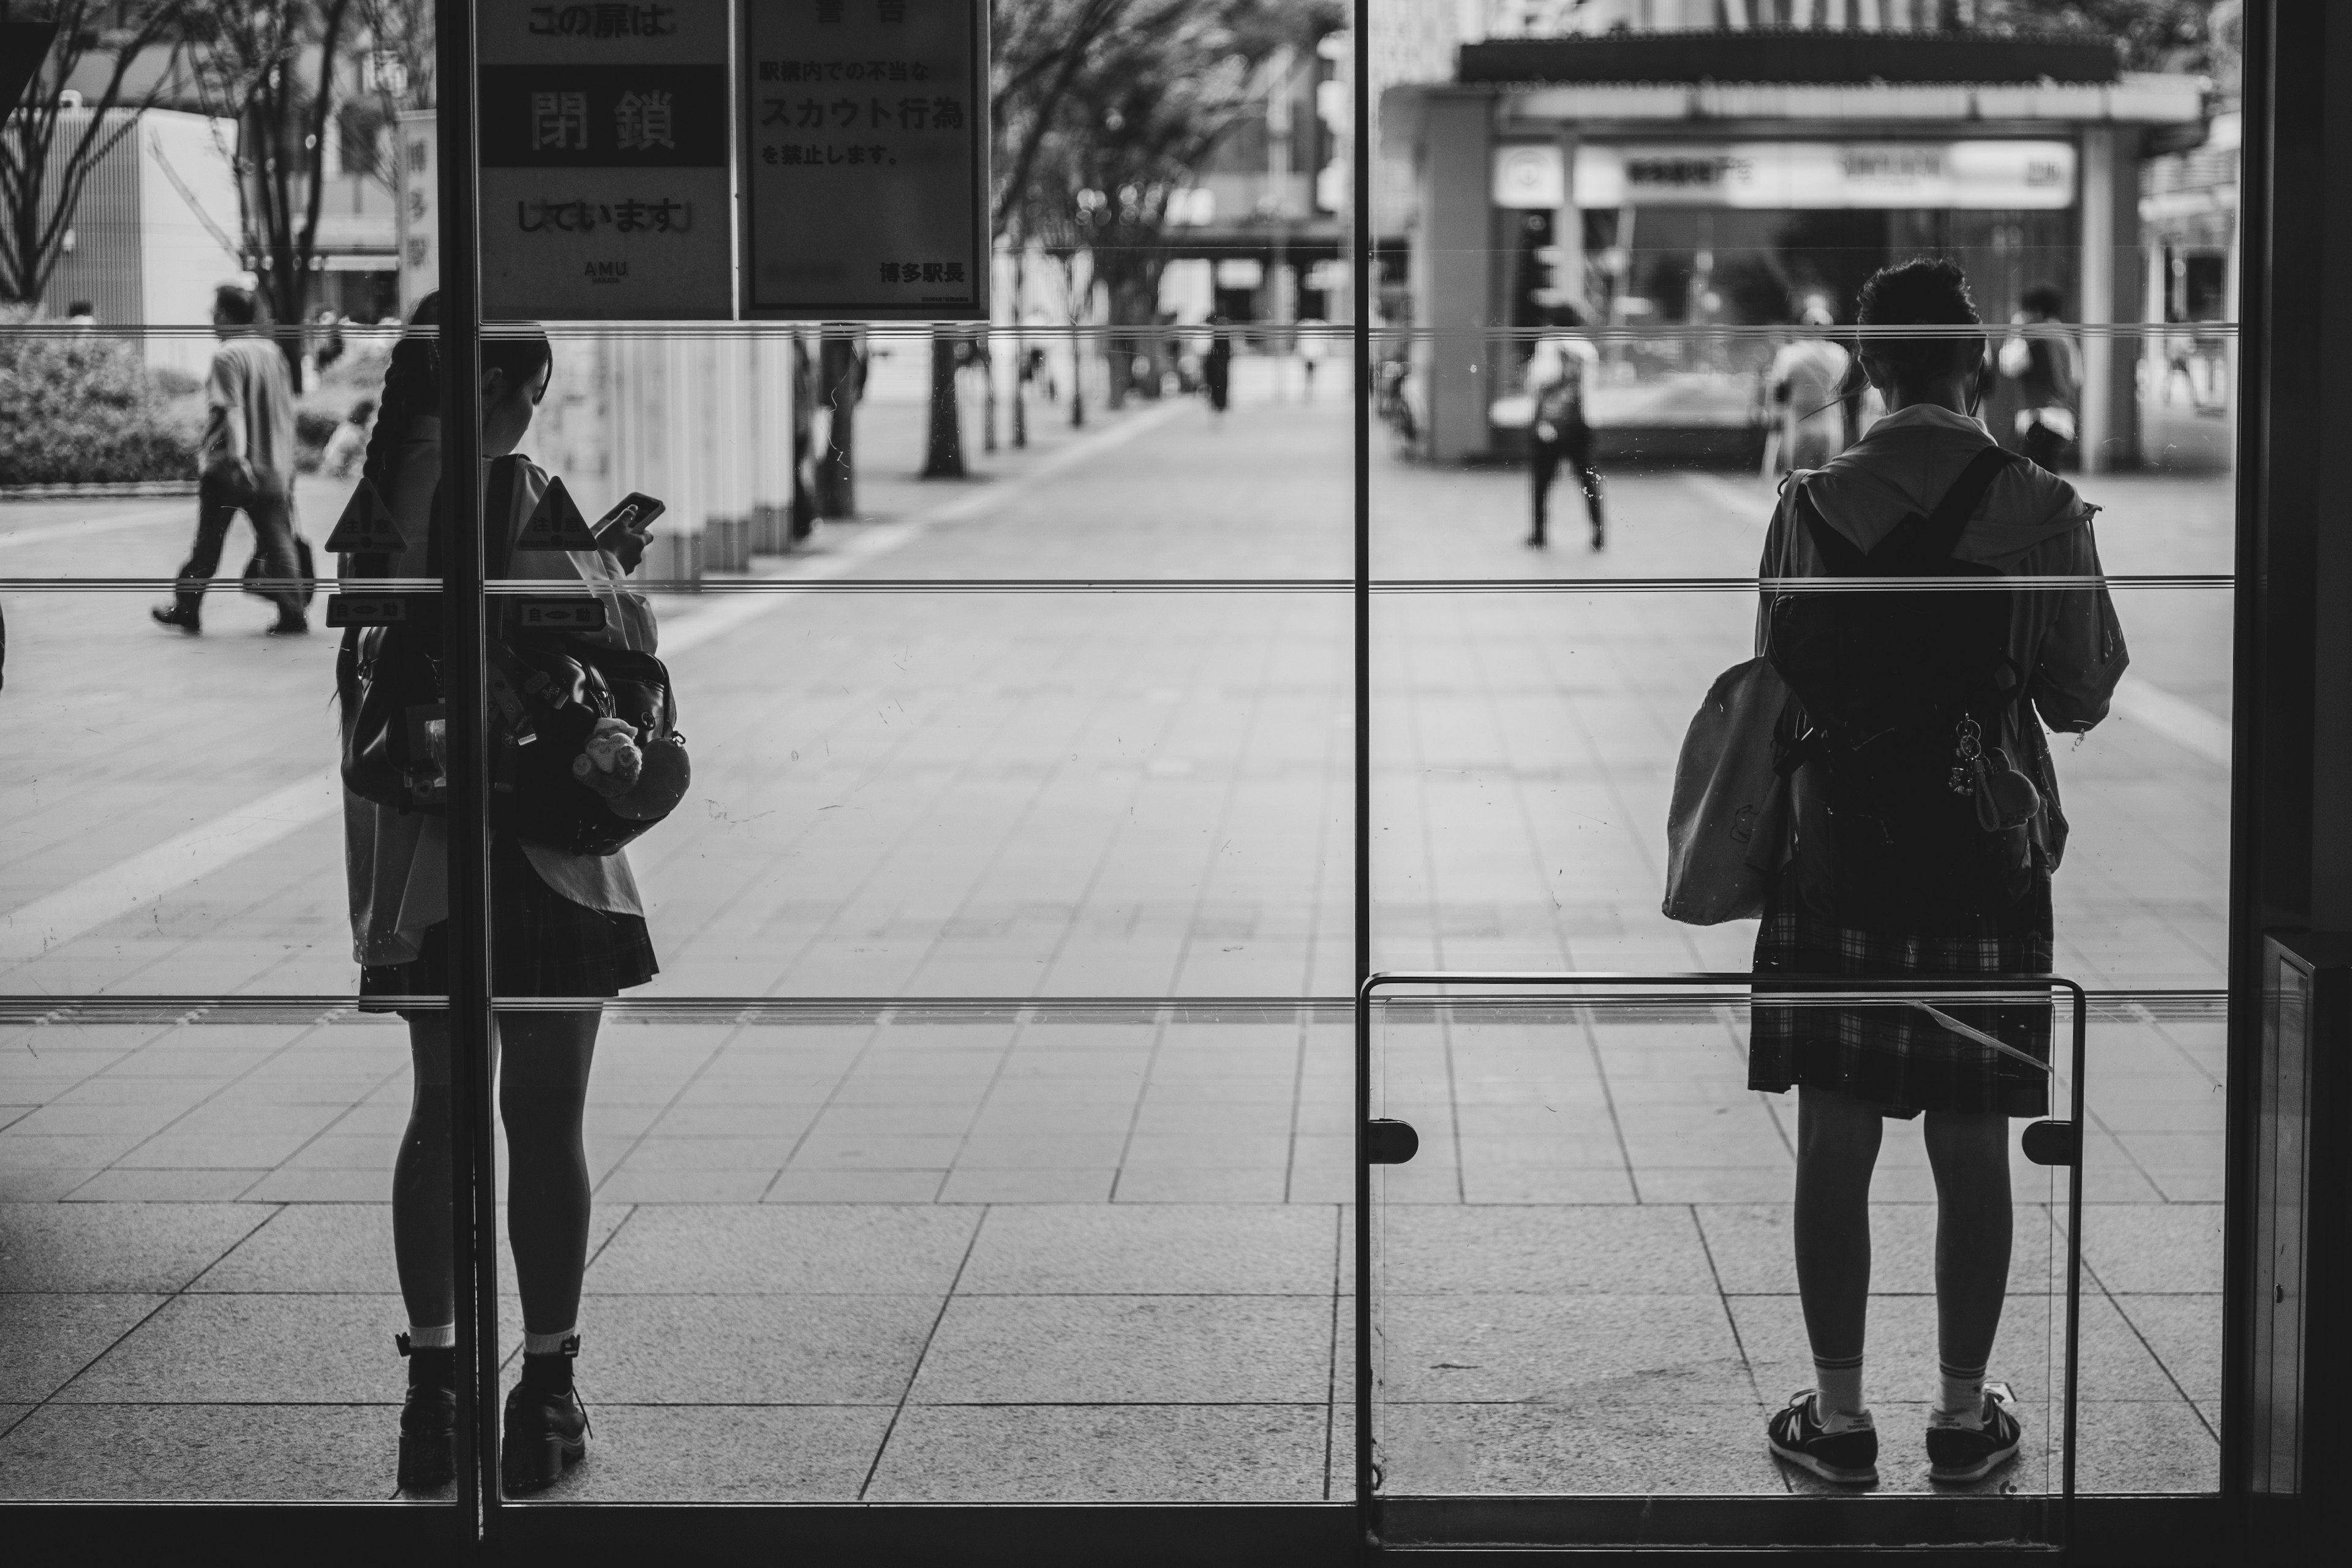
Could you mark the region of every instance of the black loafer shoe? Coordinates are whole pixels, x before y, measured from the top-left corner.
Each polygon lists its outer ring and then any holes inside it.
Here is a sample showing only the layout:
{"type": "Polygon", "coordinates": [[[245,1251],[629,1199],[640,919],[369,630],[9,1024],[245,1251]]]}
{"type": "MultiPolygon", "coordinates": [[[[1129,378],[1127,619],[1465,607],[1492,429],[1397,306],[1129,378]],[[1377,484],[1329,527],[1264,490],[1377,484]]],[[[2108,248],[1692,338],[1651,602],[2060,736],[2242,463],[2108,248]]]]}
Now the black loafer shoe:
{"type": "Polygon", "coordinates": [[[201,635],[200,618],[197,615],[176,605],[151,607],[151,616],[159,626],[181,631],[189,636],[201,635]]]}

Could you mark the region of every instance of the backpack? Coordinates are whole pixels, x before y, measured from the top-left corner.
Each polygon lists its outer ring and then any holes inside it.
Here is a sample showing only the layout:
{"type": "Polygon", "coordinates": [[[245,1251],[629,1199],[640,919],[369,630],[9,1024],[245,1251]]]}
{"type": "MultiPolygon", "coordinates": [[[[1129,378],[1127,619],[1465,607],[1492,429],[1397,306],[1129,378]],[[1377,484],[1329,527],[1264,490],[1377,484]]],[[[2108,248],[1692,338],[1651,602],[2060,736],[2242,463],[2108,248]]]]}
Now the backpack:
{"type": "MultiPolygon", "coordinates": [[[[1789,870],[1805,904],[1832,920],[1889,921],[1916,928],[1962,916],[1999,914],[2030,889],[2034,870],[2029,825],[2043,807],[2039,793],[2000,746],[2024,695],[2024,675],[2008,650],[2013,594],[2002,588],[1822,589],[1775,593],[1768,613],[1767,656],[1794,695],[1776,740],[1777,766],[1790,782],[1794,844],[1789,870]]],[[[2016,455],[1990,447],[1972,459],[1929,516],[1909,515],[1866,553],[1829,526],[1797,479],[1792,506],[1833,577],[2000,577],[1994,569],[1953,559],[1953,549],[1990,487],[2016,455]]]]}
{"type": "Polygon", "coordinates": [[[1534,418],[1538,425],[1549,425],[1559,431],[1583,422],[1582,378],[1577,367],[1571,363],[1563,378],[1548,384],[1537,398],[1534,418]]]}
{"type": "MultiPolygon", "coordinates": [[[[690,783],[690,767],[667,669],[654,655],[524,625],[512,598],[491,598],[488,658],[489,814],[493,826],[522,840],[576,855],[600,857],[614,853],[671,814],[690,783]],[[599,720],[617,720],[635,731],[637,773],[628,787],[601,787],[580,763],[599,735],[599,720]]],[[[352,794],[398,810],[446,815],[447,785],[439,734],[447,710],[441,680],[442,623],[436,594],[414,596],[415,616],[366,636],[347,637],[337,668],[343,710],[341,774],[352,794]]],[[[490,464],[486,517],[510,519],[520,461],[507,457],[490,464]]],[[[503,575],[510,556],[494,545],[488,564],[492,577],[503,575]]],[[[427,572],[438,576],[438,517],[427,572]]]]}

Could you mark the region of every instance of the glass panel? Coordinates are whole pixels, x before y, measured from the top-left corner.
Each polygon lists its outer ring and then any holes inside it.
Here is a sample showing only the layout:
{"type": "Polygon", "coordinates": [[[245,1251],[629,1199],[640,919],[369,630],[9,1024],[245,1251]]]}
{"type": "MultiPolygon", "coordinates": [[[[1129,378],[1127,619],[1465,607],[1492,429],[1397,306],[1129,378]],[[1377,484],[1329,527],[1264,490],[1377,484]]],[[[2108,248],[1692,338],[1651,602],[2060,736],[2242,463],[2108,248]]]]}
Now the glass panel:
{"type": "MultiPolygon", "coordinates": [[[[1290,1005],[736,1003],[728,1009],[632,998],[608,1010],[586,1107],[588,1171],[594,1184],[578,1379],[597,1423],[593,1454],[547,1500],[1102,1501],[1107,1500],[1317,1500],[1348,1495],[1349,1345],[1339,1338],[1349,1150],[1344,1111],[1352,1049],[1346,1011],[1290,1005]]],[[[504,1009],[507,1072],[519,1061],[518,1024],[551,1015],[504,1009]]]]}
{"type": "MultiPolygon", "coordinates": [[[[360,1014],[341,1003],[110,1003],[8,997],[0,1041],[0,1497],[9,1500],[383,1501],[393,1495],[404,1376],[392,1337],[413,1321],[394,1267],[395,1234],[414,1276],[447,1273],[446,1144],[419,1150],[440,1158],[441,1184],[420,1180],[395,1226],[391,1170],[404,1139],[413,1139],[410,1049],[398,1019],[360,1014]]],[[[404,1173],[429,1179],[432,1163],[418,1158],[404,1173]]]]}
{"type": "MultiPolygon", "coordinates": [[[[394,1334],[452,1322],[446,1064],[429,1051],[420,1089],[402,1022],[353,1005],[355,946],[345,862],[399,864],[412,910],[443,897],[439,822],[347,797],[339,769],[339,609],[388,597],[416,624],[430,624],[432,583],[340,578],[327,542],[352,492],[363,433],[338,426],[359,384],[382,380],[390,336],[353,331],[340,365],[323,369],[300,339],[244,330],[71,324],[52,317],[0,325],[0,379],[15,389],[0,448],[0,574],[7,591],[6,700],[16,739],[0,771],[12,806],[0,842],[0,1494],[14,1499],[383,1501],[404,1468],[414,1498],[448,1498],[446,1419],[404,1460],[398,1437],[408,1374],[447,1389],[452,1352],[402,1362],[394,1334]],[[196,479],[215,364],[253,471],[240,472],[216,437],[209,477],[196,479]],[[315,564],[280,554],[289,523],[315,564]],[[368,834],[346,837],[346,810],[367,815],[368,834]]],[[[438,984],[405,987],[405,1004],[434,1031],[442,1004],[438,984]]],[[[89,253],[122,237],[96,222],[83,230],[89,253]]]]}
{"type": "MultiPolygon", "coordinates": [[[[2015,1461],[1968,1484],[1933,1482],[1921,1437],[1937,1394],[1937,1185],[1916,1121],[1835,1120],[1825,1102],[1806,1137],[1885,1141],[1849,1211],[1817,1210],[1815,1224],[1866,1226],[1864,1276],[1839,1275],[1829,1241],[1811,1242],[1808,1297],[1822,1333],[1870,1331],[1863,1392],[1877,1432],[1875,1458],[1831,1447],[1814,1457],[1848,1478],[1839,1485],[1767,1453],[1766,1419],[1817,1380],[1792,1251],[1791,1170],[1801,1131],[1793,1102],[1745,1088],[1749,1009],[1735,994],[1645,991],[1633,982],[1594,1006],[1575,1005],[1573,983],[1481,994],[1477,985],[1401,987],[1373,1010],[1377,1111],[1422,1131],[1420,1152],[1406,1165],[1375,1167],[1375,1426],[1389,1540],[1449,1539],[1499,1498],[1552,1500],[1507,1527],[1511,1540],[1723,1540],[1792,1541],[1817,1525],[1766,1516],[1747,1521],[1659,1500],[1935,1494],[2027,1502],[1941,1513],[1879,1512],[1836,1525],[1840,1540],[2049,1538],[2058,1521],[2040,1502],[2059,1492],[2064,1312],[2063,1186],[1991,1123],[1995,1145],[1969,1148],[1947,1127],[1944,1245],[1958,1246],[2015,1204],[2005,1300],[1973,1307],[1999,1322],[1990,1375],[2007,1386],[2026,1436],[2015,1461]]],[[[1780,1028],[1816,1033],[1829,1018],[1914,1015],[1921,1001],[2022,1041],[2036,1005],[1988,1008],[1952,993],[1898,1001],[1783,1004],[1780,1028]]]]}

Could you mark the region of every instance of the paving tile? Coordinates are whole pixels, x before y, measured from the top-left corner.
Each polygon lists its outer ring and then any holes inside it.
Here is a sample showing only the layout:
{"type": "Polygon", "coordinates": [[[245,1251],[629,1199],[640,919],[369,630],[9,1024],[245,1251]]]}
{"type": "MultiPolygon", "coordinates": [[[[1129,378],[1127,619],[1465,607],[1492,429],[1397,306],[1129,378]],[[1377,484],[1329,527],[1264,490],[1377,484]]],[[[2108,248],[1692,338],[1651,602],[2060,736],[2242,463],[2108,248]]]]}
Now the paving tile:
{"type": "Polygon", "coordinates": [[[1622,1405],[1751,1402],[1757,1394],[1722,1300],[1712,1293],[1688,1296],[1387,1295],[1378,1303],[1384,1398],[1411,1403],[1524,1403],[1567,1405],[1587,1401],[1622,1405]]]}
{"type": "Polygon", "coordinates": [[[963,1141],[957,1136],[833,1135],[812,1134],[803,1141],[790,1163],[794,1170],[895,1170],[948,1168],[958,1159],[963,1141]]]}
{"type": "MultiPolygon", "coordinates": [[[[1865,1386],[1871,1399],[1929,1398],[1937,1387],[1936,1303],[1930,1296],[1872,1297],[1869,1310],[1869,1358],[1865,1386]]],[[[2133,1401],[2179,1399],[2163,1368],[2110,1302],[2087,1295],[2083,1305],[2081,1398],[2133,1401]]],[[[2063,1376],[2063,1301],[2012,1300],[2004,1309],[1990,1375],[2010,1383],[2029,1409],[2043,1407],[2063,1376]]],[[[1745,1352],[1768,1397],[1811,1384],[1814,1376],[1800,1305],[1794,1297],[1735,1297],[1730,1302],[1745,1352]]]]}
{"type": "Polygon", "coordinates": [[[0,1291],[171,1291],[183,1287],[272,1215],[269,1209],[256,1205],[143,1205],[125,1203],[99,1207],[53,1204],[0,1205],[0,1291]]]}
{"type": "Polygon", "coordinates": [[[631,1405],[601,1398],[593,1408],[595,1428],[586,1461],[567,1470],[563,1479],[526,1505],[597,1502],[825,1502],[856,1500],[894,1414],[887,1405],[631,1405]]]}
{"type": "Polygon", "coordinates": [[[1040,1168],[955,1169],[949,1173],[938,1199],[944,1204],[1059,1204],[1108,1201],[1117,1172],[1108,1167],[1064,1169],[1040,1168]]]}
{"type": "Polygon", "coordinates": [[[866,1205],[835,1207],[752,1205],[638,1210],[593,1257],[585,1288],[596,1294],[706,1292],[712,1293],[944,1295],[955,1280],[982,1216],[965,1209],[866,1205]]]}
{"type": "Polygon", "coordinates": [[[1689,1406],[1576,1402],[1563,1404],[1488,1405],[1383,1403],[1378,1413],[1386,1489],[1408,1495],[1625,1494],[1782,1495],[1789,1488],[1762,1443],[1763,1410],[1755,1402],[1689,1406]]]}
{"type": "MultiPolygon", "coordinates": [[[[1795,1289],[1791,1205],[1783,1204],[1701,1205],[1695,1211],[1724,1291],[1733,1295],[1792,1293],[1795,1289]]],[[[1933,1292],[1935,1208],[1932,1204],[1874,1204],[1872,1208],[1872,1289],[1882,1294],[1933,1292]]],[[[2038,1294],[2063,1277],[2054,1271],[2063,1260],[2043,1210],[2021,1204],[2014,1207],[2010,1288],[2013,1297],[2038,1294]]]]}
{"type": "Polygon", "coordinates": [[[804,1171],[789,1169],[780,1173],[761,1200],[769,1203],[876,1203],[895,1204],[934,1201],[947,1175],[946,1170],[804,1171]]]}
{"type": "Polygon", "coordinates": [[[1282,1203],[1290,1190],[1292,1173],[1281,1167],[1176,1167],[1139,1168],[1130,1165],[1120,1170],[1111,1198],[1120,1204],[1282,1203]]]}
{"type": "Polygon", "coordinates": [[[153,1293],[42,1294],[23,1292],[0,1295],[0,1400],[17,1401],[47,1399],[163,1304],[166,1298],[153,1293]]]}
{"type": "Polygon", "coordinates": [[[397,1294],[378,1295],[272,1294],[185,1295],[173,1299],[57,1394],[58,1400],[73,1403],[362,1403],[397,1398],[405,1379],[391,1337],[407,1325],[407,1314],[397,1294]]]}
{"type": "Polygon", "coordinates": [[[1327,1416],[1324,1405],[1084,1405],[908,1406],[897,1424],[867,1495],[868,1501],[1185,1502],[1282,1502],[1323,1500],[1327,1416]]]}
{"type": "Polygon", "coordinates": [[[397,1405],[214,1404],[210,1405],[48,1405],[0,1437],[0,1496],[14,1500],[222,1501],[383,1501],[392,1490],[397,1451],[397,1405]]]}
{"type": "Polygon", "coordinates": [[[1473,1205],[1543,1205],[1630,1204],[1636,1201],[1633,1176],[1622,1164],[1612,1168],[1570,1168],[1530,1166],[1495,1168],[1473,1163],[1463,1169],[1460,1175],[1464,1202],[1473,1205]]]}
{"type": "Polygon", "coordinates": [[[1339,1237],[1328,1209],[1279,1205],[1113,1205],[1013,1207],[991,1211],[982,1226],[957,1289],[960,1296],[1082,1294],[1271,1294],[1328,1296],[1332,1288],[1339,1237]]]}
{"type": "Polygon", "coordinates": [[[1119,1166],[1127,1139],[1123,1133],[968,1137],[953,1155],[956,1172],[1094,1168],[1108,1170],[1119,1166]]]}
{"type": "Polygon", "coordinates": [[[768,1192],[777,1174],[773,1166],[747,1169],[709,1170],[639,1170],[625,1168],[614,1172],[597,1184],[595,1190],[598,1198],[614,1204],[687,1205],[757,1203],[768,1192]]]}
{"type": "Polygon", "coordinates": [[[583,1309],[583,1352],[579,1374],[592,1404],[599,1397],[640,1404],[895,1404],[905,1391],[941,1306],[937,1296],[689,1296],[613,1295],[588,1298],[583,1309]]]}
{"type": "Polygon", "coordinates": [[[1327,1298],[1145,1296],[959,1297],[942,1316],[910,1398],[924,1404],[1160,1403],[1309,1402],[1324,1397],[1329,1362],[1330,1308],[1327,1298]]]}
{"type": "Polygon", "coordinates": [[[2118,1293],[2213,1292],[2222,1289],[2221,1206],[2218,1204],[2086,1205],[2084,1221],[2083,1249],[2085,1262],[2106,1289],[2118,1293]]]}
{"type": "MultiPolygon", "coordinates": [[[[276,1173],[263,1167],[176,1169],[145,1168],[120,1165],[94,1173],[89,1180],[75,1187],[68,1196],[75,1203],[199,1204],[215,1205],[249,1201],[268,1203],[271,1199],[254,1197],[255,1187],[276,1173]]],[[[376,1174],[373,1184],[381,1189],[385,1178],[376,1174]]]]}
{"type": "Polygon", "coordinates": [[[1383,1279],[1391,1291],[1421,1293],[1485,1293],[1524,1290],[1548,1294],[1690,1295],[1715,1289],[1714,1276],[1688,1209],[1596,1205],[1588,1206],[1396,1207],[1383,1218],[1383,1279]]]}
{"type": "Polygon", "coordinates": [[[2221,1452],[2210,1426],[2176,1400],[2142,1403],[2085,1401],[2078,1416],[2078,1489],[2088,1493],[2217,1492],[2221,1484],[2221,1452]]]}
{"type": "Polygon", "coordinates": [[[2221,1333],[2222,1296],[2217,1294],[2189,1295],[2130,1295],[2115,1297],[2115,1305],[2146,1342],[2168,1373],[2193,1401],[2217,1401],[2221,1395],[2223,1358],[2221,1333]]]}
{"type": "Polygon", "coordinates": [[[339,1204],[382,1203],[388,1199],[390,1178],[389,1170],[303,1169],[285,1167],[265,1173],[255,1173],[259,1177],[239,1195],[243,1202],[298,1205],[319,1203],[339,1204]]]}
{"type": "MultiPolygon", "coordinates": [[[[208,1294],[242,1293],[371,1296],[397,1292],[390,1204],[379,1203],[293,1205],[276,1211],[189,1286],[192,1291],[208,1294]]],[[[630,1213],[625,1206],[600,1203],[591,1209],[588,1249],[592,1258],[630,1213]]],[[[499,1279],[510,1281],[515,1278],[512,1253],[505,1239],[505,1216],[500,1213],[499,1279]]]]}

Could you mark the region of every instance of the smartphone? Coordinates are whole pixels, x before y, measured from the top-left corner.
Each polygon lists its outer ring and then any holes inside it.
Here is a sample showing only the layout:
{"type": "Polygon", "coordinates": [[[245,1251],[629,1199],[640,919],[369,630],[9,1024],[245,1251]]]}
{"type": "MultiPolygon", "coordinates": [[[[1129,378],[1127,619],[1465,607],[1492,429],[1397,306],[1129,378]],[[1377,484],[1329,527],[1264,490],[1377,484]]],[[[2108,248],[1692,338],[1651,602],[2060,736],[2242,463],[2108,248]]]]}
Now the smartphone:
{"type": "Polygon", "coordinates": [[[667,509],[663,501],[641,492],[631,492],[593,526],[593,531],[600,548],[611,548],[621,531],[643,535],[667,509]]]}

